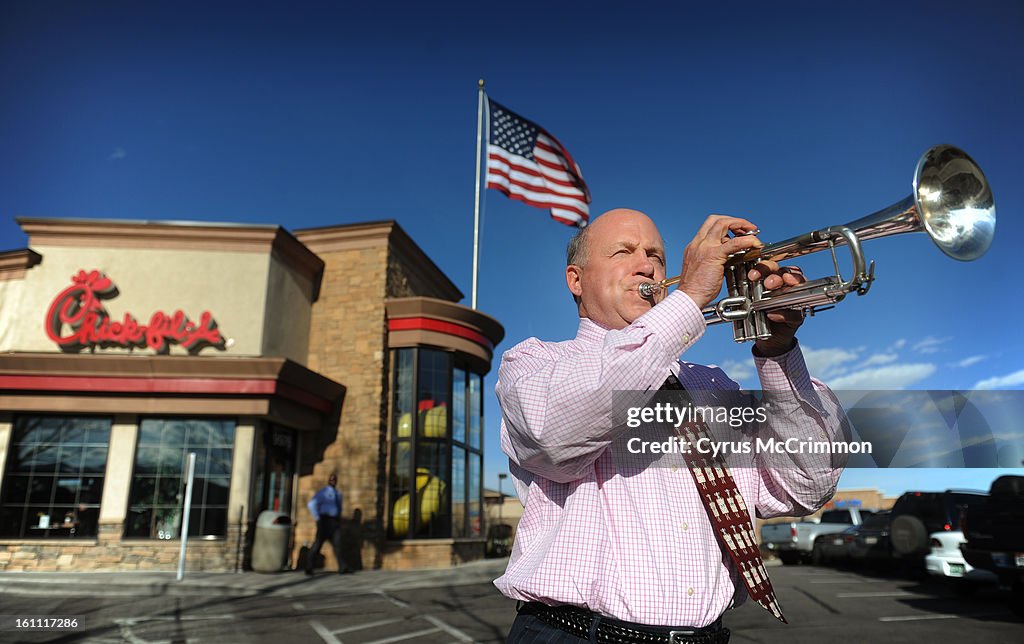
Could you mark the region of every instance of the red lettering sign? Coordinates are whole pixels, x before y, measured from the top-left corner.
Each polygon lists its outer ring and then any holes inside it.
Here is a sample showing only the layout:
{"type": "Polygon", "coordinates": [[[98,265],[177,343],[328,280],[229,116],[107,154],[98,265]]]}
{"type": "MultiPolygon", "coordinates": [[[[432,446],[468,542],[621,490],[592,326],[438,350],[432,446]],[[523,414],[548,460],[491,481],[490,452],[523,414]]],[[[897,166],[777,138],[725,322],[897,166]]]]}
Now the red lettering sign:
{"type": "Polygon", "coordinates": [[[86,349],[117,347],[126,348],[147,347],[159,353],[168,353],[170,344],[178,344],[194,355],[207,346],[224,350],[225,343],[210,312],[203,311],[198,322],[191,321],[180,309],[170,314],[160,311],[153,314],[146,325],[139,324],[135,317],[127,312],[121,321],[112,321],[100,301],[118,296],[118,289],[108,277],[96,270],[88,272],[81,270],[72,277],[72,285],[56,296],[46,313],[45,328],[48,337],[65,352],[76,352],[86,349]]]}

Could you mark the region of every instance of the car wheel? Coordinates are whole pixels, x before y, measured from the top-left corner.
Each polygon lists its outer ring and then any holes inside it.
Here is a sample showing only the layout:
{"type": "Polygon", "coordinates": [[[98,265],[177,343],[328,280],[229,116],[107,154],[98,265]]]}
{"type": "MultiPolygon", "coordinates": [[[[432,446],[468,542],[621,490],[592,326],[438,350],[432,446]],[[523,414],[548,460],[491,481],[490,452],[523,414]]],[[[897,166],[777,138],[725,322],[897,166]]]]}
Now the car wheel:
{"type": "Polygon", "coordinates": [[[890,529],[890,542],[895,553],[903,556],[927,552],[929,547],[929,539],[926,527],[919,518],[908,515],[900,515],[893,520],[890,529]]]}
{"type": "Polygon", "coordinates": [[[820,543],[815,542],[812,549],[811,559],[811,563],[816,566],[823,566],[825,563],[825,559],[824,555],[823,550],[820,543]]]}

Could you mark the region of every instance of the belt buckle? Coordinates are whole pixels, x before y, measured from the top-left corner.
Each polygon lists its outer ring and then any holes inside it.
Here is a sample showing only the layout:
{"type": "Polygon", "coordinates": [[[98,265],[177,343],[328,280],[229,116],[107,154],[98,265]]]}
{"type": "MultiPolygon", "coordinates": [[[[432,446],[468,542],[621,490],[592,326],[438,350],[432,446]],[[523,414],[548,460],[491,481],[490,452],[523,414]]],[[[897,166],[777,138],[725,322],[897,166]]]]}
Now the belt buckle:
{"type": "Polygon", "coordinates": [[[669,644],[685,644],[685,639],[675,639],[678,637],[688,638],[698,634],[693,630],[673,630],[668,633],[669,638],[668,640],[669,644]]]}

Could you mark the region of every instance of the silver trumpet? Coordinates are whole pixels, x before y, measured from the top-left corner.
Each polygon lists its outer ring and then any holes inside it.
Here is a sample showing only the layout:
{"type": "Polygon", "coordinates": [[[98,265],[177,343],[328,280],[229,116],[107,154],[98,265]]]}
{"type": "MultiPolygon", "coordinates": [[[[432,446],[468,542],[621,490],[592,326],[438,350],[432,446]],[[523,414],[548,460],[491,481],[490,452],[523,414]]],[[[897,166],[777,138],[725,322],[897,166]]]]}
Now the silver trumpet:
{"type": "MultiPolygon", "coordinates": [[[[873,261],[866,265],[860,242],[875,238],[924,231],[946,255],[961,261],[972,261],[984,255],[993,240],[995,228],[995,208],[991,189],[979,166],[963,151],[951,145],[938,145],[926,151],[917,163],[910,196],[886,208],[841,226],[831,226],[744,252],[729,258],[725,267],[725,285],[729,295],[702,310],[708,324],[733,322],[735,342],[743,342],[770,337],[767,312],[784,309],[797,309],[808,315],[830,308],[851,293],[866,294],[875,278],[873,261]],[[763,260],[782,261],[828,249],[832,254],[835,275],[765,292],[761,282],[751,282],[747,277],[748,271],[763,260]],[[852,277],[846,280],[841,275],[835,247],[846,244],[849,248],[853,265],[852,277]]],[[[679,276],[656,282],[641,283],[639,290],[642,297],[651,298],[658,292],[679,282],[679,276]]]]}

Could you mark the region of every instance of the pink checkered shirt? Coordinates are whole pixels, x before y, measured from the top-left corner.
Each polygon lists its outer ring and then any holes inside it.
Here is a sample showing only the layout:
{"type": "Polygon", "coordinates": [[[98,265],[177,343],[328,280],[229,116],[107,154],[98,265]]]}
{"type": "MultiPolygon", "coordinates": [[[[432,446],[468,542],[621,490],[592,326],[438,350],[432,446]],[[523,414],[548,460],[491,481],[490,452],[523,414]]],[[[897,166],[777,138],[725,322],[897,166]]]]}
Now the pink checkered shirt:
{"type": "MultiPolygon", "coordinates": [[[[576,339],[554,343],[530,338],[507,351],[502,358],[496,391],[503,413],[500,441],[524,509],[506,573],[494,582],[501,592],[512,599],[583,607],[614,618],[650,625],[704,627],[747,598],[747,592],[717,541],[688,468],[650,467],[624,477],[607,447],[629,429],[612,425],[613,390],[658,390],[672,372],[690,392],[740,388],[721,369],[682,362],[677,358],[702,337],[706,325],[700,310],[686,294],[677,290],[624,330],[607,330],[588,319],[581,319],[576,339]]],[[[832,497],[846,458],[827,454],[785,455],[786,467],[731,467],[731,473],[750,510],[761,517],[810,514],[832,497]]],[[[811,379],[798,348],[776,358],[754,358],[763,390],[788,391],[798,403],[784,414],[773,414],[760,431],[781,439],[798,437],[840,441],[845,420],[837,400],[824,384],[811,379]]]]}

